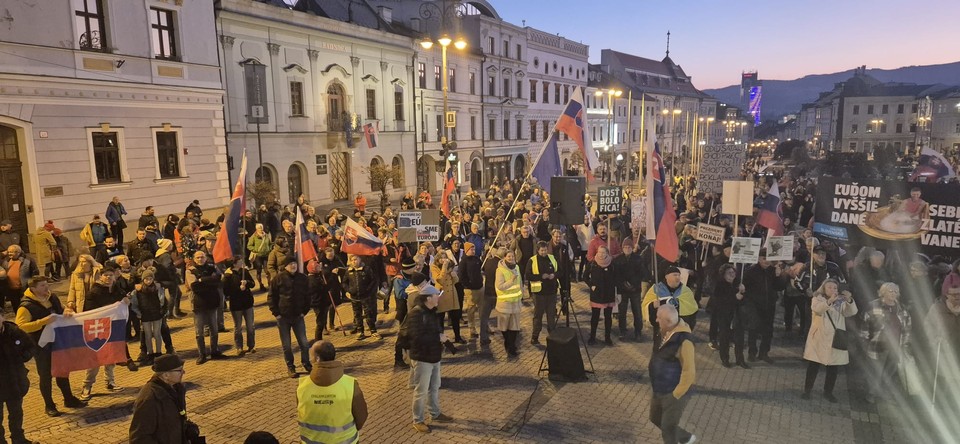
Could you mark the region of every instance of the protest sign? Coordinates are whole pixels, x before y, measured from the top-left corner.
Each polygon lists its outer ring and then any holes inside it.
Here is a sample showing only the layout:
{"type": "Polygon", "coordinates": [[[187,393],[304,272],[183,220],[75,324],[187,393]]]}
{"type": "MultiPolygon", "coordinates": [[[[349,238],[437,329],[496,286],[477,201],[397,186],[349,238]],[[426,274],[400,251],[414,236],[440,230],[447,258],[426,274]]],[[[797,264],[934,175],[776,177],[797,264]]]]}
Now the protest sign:
{"type": "Polygon", "coordinates": [[[623,198],[622,187],[616,186],[611,186],[607,187],[600,187],[598,191],[598,195],[597,214],[620,214],[623,202],[623,198]]]}
{"type": "Polygon", "coordinates": [[[744,164],[745,150],[742,146],[734,145],[706,145],[704,147],[697,185],[699,191],[718,193],[722,191],[724,181],[737,180],[741,177],[741,170],[744,164]]]}
{"type": "Polygon", "coordinates": [[[762,239],[758,238],[740,237],[734,237],[732,241],[730,261],[728,262],[735,263],[754,264],[758,262],[762,239]]]}
{"type": "Polygon", "coordinates": [[[647,220],[646,203],[646,196],[642,197],[636,197],[632,200],[631,211],[631,228],[642,233],[645,231],[647,220]]]}
{"type": "Polygon", "coordinates": [[[793,260],[794,238],[793,236],[769,236],[766,241],[767,259],[771,261],[788,261],[793,260]]]}
{"type": "Polygon", "coordinates": [[[723,227],[702,223],[699,223],[697,227],[697,240],[719,245],[723,243],[725,231],[723,227]]]}
{"type": "Polygon", "coordinates": [[[753,199],[754,183],[749,181],[723,181],[722,190],[722,210],[723,214],[752,216],[753,212],[753,199]]]}
{"type": "Polygon", "coordinates": [[[421,210],[417,211],[402,211],[398,213],[397,221],[398,233],[398,241],[402,243],[410,242],[439,241],[439,210],[421,210]]]}

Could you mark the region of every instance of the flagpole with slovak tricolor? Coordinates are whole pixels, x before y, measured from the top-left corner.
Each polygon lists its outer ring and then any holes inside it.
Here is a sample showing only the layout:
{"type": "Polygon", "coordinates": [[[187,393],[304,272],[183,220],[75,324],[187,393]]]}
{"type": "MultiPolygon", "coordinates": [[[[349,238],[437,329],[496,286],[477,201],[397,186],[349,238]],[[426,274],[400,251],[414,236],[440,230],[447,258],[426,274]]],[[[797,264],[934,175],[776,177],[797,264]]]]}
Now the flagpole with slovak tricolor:
{"type": "Polygon", "coordinates": [[[239,233],[242,215],[245,209],[245,187],[247,164],[247,157],[244,149],[236,185],[230,201],[224,211],[224,219],[221,228],[217,234],[217,238],[213,251],[213,259],[216,264],[232,258],[241,253],[244,246],[239,233]]]}

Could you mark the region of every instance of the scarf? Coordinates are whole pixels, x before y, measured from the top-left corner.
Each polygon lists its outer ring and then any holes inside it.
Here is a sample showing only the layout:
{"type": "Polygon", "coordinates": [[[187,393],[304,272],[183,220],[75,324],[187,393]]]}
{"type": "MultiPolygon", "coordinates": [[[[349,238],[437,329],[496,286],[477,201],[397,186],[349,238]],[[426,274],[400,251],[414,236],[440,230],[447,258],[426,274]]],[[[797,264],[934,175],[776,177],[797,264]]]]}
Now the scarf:
{"type": "Polygon", "coordinates": [[[612,256],[605,250],[599,250],[595,256],[595,262],[601,267],[607,268],[612,262],[612,256]]]}

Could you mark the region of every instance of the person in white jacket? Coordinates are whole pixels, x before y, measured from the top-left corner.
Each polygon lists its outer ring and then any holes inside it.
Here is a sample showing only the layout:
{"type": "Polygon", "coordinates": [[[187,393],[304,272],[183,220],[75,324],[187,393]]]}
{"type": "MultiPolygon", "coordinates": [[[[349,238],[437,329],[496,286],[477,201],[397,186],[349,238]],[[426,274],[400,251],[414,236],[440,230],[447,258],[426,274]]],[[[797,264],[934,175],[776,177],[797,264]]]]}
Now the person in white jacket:
{"type": "Polygon", "coordinates": [[[855,315],[858,310],[851,293],[847,291],[839,292],[839,284],[836,280],[827,278],[813,294],[811,302],[811,308],[813,316],[804,351],[803,358],[808,361],[808,365],[802,399],[810,399],[812,389],[818,373],[821,367],[826,367],[826,376],[824,388],[824,398],[833,403],[838,402],[832,392],[837,378],[839,367],[849,364],[849,351],[834,348],[834,338],[838,330],[845,332],[845,319],[855,315]]]}
{"type": "Polygon", "coordinates": [[[584,224],[575,226],[577,236],[580,246],[580,251],[574,252],[580,260],[577,276],[578,281],[582,281],[584,277],[584,272],[588,262],[586,258],[589,245],[595,235],[594,227],[592,226],[590,214],[588,213],[584,215],[584,224]]]}

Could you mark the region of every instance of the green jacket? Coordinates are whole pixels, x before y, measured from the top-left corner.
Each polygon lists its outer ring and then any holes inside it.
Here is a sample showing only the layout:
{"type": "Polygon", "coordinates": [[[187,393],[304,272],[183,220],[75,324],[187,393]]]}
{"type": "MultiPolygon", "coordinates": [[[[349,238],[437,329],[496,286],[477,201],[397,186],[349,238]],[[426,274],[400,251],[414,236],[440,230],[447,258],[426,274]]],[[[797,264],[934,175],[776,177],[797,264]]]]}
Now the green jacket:
{"type": "Polygon", "coordinates": [[[272,248],[273,244],[270,233],[265,232],[263,238],[253,234],[249,237],[247,245],[247,250],[252,253],[256,253],[258,257],[264,258],[268,256],[272,248]]]}

